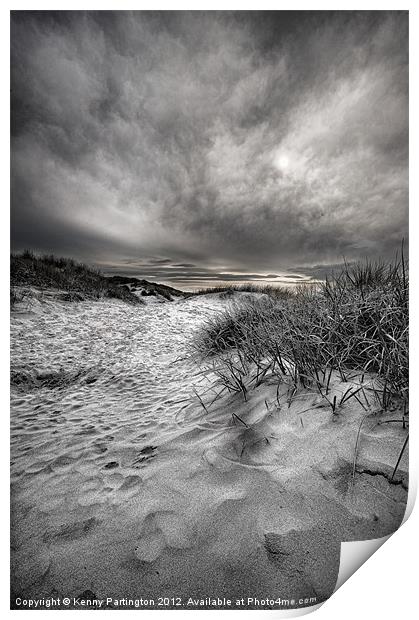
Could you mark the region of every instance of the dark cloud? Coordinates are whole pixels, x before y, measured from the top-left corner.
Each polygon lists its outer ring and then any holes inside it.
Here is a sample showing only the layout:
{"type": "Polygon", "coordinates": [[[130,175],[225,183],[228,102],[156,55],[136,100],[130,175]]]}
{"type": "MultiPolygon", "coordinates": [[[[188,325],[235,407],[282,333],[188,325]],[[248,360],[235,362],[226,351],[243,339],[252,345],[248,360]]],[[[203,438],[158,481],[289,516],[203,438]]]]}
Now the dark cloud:
{"type": "Polygon", "coordinates": [[[147,265],[165,266],[165,280],[197,278],[200,273],[256,275],[272,279],[271,271],[310,274],[310,269],[366,255],[392,255],[408,233],[408,12],[12,12],[11,49],[12,95],[12,246],[67,254],[115,269],[123,265],[147,272],[147,265]]]}
{"type": "Polygon", "coordinates": [[[148,263],[152,265],[164,265],[171,264],[171,259],[166,258],[156,259],[150,258],[152,259],[149,259],[148,263]]]}

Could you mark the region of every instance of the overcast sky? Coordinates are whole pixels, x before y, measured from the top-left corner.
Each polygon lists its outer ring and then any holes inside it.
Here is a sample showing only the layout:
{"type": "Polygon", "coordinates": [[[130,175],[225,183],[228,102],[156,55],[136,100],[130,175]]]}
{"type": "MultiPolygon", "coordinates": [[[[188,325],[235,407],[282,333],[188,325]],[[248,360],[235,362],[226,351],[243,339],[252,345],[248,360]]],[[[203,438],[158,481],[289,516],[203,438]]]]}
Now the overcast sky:
{"type": "Polygon", "coordinates": [[[105,272],[137,275],[185,288],[218,281],[258,279],[292,282],[321,275],[325,267],[368,255],[390,257],[408,233],[408,12],[274,12],[128,12],[12,13],[12,248],[57,253],[99,265],[105,272]]]}

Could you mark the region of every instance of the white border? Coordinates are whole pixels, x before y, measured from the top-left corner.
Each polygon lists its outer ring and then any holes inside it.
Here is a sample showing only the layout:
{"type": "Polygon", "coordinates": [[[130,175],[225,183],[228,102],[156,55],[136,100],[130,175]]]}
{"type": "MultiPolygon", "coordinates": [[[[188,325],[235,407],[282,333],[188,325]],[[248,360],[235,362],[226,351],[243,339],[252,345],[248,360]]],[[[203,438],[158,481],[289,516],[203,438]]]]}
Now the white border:
{"type": "MultiPolygon", "coordinates": [[[[8,422],[9,400],[9,351],[8,347],[9,319],[8,309],[9,287],[9,149],[10,145],[9,128],[9,10],[227,10],[410,10],[410,136],[411,146],[410,207],[411,315],[411,377],[418,368],[414,354],[418,349],[417,293],[419,284],[417,276],[418,255],[417,222],[416,212],[418,199],[416,172],[417,168],[417,119],[413,112],[418,109],[417,85],[418,61],[417,47],[418,33],[416,12],[413,8],[413,3],[375,2],[338,3],[334,2],[313,3],[297,1],[287,3],[283,2],[167,2],[103,2],[91,1],[87,3],[74,0],[70,3],[44,2],[10,2],[8,7],[1,9],[0,37],[3,91],[1,99],[2,113],[2,150],[1,183],[2,197],[0,229],[2,258],[0,265],[0,277],[2,300],[0,305],[2,338],[1,376],[2,418],[2,498],[9,498],[9,429],[8,422]]],[[[417,610],[416,595],[416,579],[417,567],[415,546],[418,550],[419,512],[417,508],[408,520],[374,556],[343,585],[316,613],[318,620],[352,620],[354,615],[361,613],[363,618],[373,615],[383,620],[396,617],[413,618],[417,610]]],[[[8,508],[4,506],[2,524],[1,607],[7,615],[17,613],[9,610],[9,521],[8,508]]],[[[417,386],[411,380],[411,406],[413,422],[410,441],[410,463],[411,493],[408,500],[411,505],[418,478],[418,437],[416,404],[417,386]]],[[[279,617],[277,612],[234,611],[230,612],[207,612],[230,619],[233,615],[251,615],[252,619],[268,613],[273,617],[279,617]]],[[[141,612],[156,618],[165,613],[192,618],[187,611],[163,612],[141,612]]],[[[78,617],[89,612],[69,612],[70,616],[75,613],[78,617]]],[[[118,613],[135,614],[135,610],[118,613]]],[[[37,616],[44,611],[34,611],[37,616]]]]}

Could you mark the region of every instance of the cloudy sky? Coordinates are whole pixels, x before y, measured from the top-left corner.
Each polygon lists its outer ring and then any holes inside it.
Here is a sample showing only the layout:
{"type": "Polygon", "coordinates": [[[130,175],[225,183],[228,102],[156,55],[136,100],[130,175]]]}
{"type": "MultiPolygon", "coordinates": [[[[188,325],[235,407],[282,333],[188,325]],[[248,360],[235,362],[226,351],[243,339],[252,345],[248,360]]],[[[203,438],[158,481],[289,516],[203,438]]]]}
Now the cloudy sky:
{"type": "Polygon", "coordinates": [[[256,279],[290,283],[321,275],[326,267],[365,256],[392,256],[408,232],[408,12],[178,12],[13,12],[11,31],[12,107],[12,250],[30,249],[70,256],[100,266],[105,272],[136,275],[186,288],[223,281],[256,279]]]}

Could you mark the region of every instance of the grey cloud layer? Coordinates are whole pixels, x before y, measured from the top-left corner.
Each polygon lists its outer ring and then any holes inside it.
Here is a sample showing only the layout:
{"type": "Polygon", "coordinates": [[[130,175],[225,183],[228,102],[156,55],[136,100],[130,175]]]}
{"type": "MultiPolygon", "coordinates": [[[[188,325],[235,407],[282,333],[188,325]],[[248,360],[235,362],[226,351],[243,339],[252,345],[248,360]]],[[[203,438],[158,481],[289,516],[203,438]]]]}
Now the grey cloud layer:
{"type": "Polygon", "coordinates": [[[28,246],[72,255],[112,266],[127,260],[167,257],[192,276],[196,266],[219,273],[245,270],[262,274],[301,265],[332,263],[366,254],[390,255],[407,233],[408,181],[407,175],[408,105],[407,13],[399,13],[159,13],[13,13],[12,24],[12,244],[17,248],[28,246]]]}

